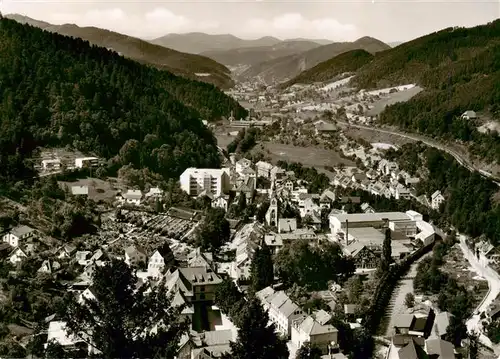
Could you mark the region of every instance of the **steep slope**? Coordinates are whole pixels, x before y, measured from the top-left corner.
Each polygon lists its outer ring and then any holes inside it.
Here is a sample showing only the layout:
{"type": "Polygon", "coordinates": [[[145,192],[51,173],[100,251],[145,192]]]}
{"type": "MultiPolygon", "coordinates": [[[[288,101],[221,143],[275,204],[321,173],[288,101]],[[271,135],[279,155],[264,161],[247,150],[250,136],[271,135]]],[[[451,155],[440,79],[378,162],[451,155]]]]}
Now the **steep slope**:
{"type": "Polygon", "coordinates": [[[211,85],[191,80],[132,61],[106,49],[91,45],[80,38],[75,39],[46,31],[5,18],[0,20],[0,101],[0,158],[2,173],[11,171],[15,177],[18,165],[38,146],[70,146],[85,152],[93,152],[105,158],[115,158],[112,169],[127,164],[140,168],[145,167],[168,178],[177,176],[188,166],[215,166],[219,161],[215,138],[199,119],[216,119],[233,111],[241,117],[247,113],[239,104],[211,85]]]}
{"type": "Polygon", "coordinates": [[[354,82],[360,88],[384,87],[401,84],[414,83],[421,85],[425,90],[406,102],[388,106],[381,116],[381,121],[388,124],[397,125],[409,130],[450,139],[456,139],[471,143],[474,154],[500,163],[500,137],[496,133],[482,134],[477,131],[478,122],[459,118],[461,114],[467,110],[484,111],[486,116],[500,120],[500,27],[500,19],[494,22],[472,28],[449,28],[411,41],[377,55],[374,60],[359,70],[354,82]]]}
{"type": "Polygon", "coordinates": [[[250,47],[272,46],[281,42],[281,40],[270,36],[252,40],[245,40],[229,34],[212,35],[196,32],[191,33],[181,34],[169,34],[159,38],[149,41],[152,43],[156,44],[184,52],[198,54],[209,51],[221,51],[239,48],[250,47]]]}
{"type": "Polygon", "coordinates": [[[342,53],[357,49],[362,49],[370,53],[374,53],[389,49],[388,45],[376,39],[368,37],[363,37],[354,42],[334,43],[318,47],[302,53],[279,58],[254,65],[241,74],[241,78],[246,79],[258,77],[267,82],[288,80],[296,76],[301,72],[309,69],[315,66],[319,63],[325,61],[342,53]]]}
{"type": "Polygon", "coordinates": [[[88,41],[93,44],[113,50],[124,56],[146,64],[150,64],[161,69],[166,69],[176,74],[211,83],[224,88],[228,88],[234,85],[230,75],[230,71],[224,66],[211,59],[203,56],[183,53],[136,38],[103,29],[92,27],[79,27],[72,24],[54,25],[15,14],[6,15],[6,17],[22,23],[26,23],[43,29],[47,31],[54,32],[67,36],[78,37],[88,41]],[[195,74],[204,74],[199,77],[195,74]],[[210,77],[205,75],[210,73],[210,77]]]}
{"type": "Polygon", "coordinates": [[[341,54],[331,59],[320,63],[312,68],[301,73],[296,77],[284,84],[284,87],[288,87],[294,84],[299,83],[307,84],[315,82],[326,81],[331,79],[343,73],[356,71],[374,59],[374,55],[364,50],[353,50],[341,54]]]}
{"type": "Polygon", "coordinates": [[[210,51],[201,53],[201,54],[227,66],[246,65],[253,65],[261,62],[275,59],[279,57],[287,56],[307,51],[318,47],[322,45],[309,41],[284,41],[272,46],[247,47],[221,51],[210,51]]]}

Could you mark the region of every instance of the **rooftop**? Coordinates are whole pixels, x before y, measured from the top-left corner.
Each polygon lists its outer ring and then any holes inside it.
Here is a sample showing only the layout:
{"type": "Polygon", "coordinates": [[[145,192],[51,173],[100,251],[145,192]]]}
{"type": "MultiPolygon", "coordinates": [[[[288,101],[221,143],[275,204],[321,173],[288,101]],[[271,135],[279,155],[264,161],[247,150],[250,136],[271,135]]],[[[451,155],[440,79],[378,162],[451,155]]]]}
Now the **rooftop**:
{"type": "Polygon", "coordinates": [[[331,213],[329,218],[335,218],[339,221],[343,223],[347,221],[356,223],[357,222],[382,222],[386,219],[389,221],[401,221],[410,220],[409,216],[405,213],[401,212],[378,212],[374,213],[363,213],[341,214],[337,214],[331,213]]]}

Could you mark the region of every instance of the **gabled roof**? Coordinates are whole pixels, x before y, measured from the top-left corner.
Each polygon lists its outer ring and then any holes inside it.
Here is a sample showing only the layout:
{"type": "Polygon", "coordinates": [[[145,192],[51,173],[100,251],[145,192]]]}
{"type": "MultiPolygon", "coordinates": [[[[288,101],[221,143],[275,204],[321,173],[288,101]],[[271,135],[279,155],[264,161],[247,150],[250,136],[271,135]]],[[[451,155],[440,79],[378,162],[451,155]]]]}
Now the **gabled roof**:
{"type": "Polygon", "coordinates": [[[430,338],[425,341],[426,351],[431,356],[438,355],[437,359],[455,359],[454,348],[453,344],[447,341],[443,340],[439,338],[430,338]]]}
{"type": "Polygon", "coordinates": [[[432,200],[433,199],[441,195],[442,197],[442,195],[441,191],[437,190],[431,195],[432,200]]]}
{"type": "Polygon", "coordinates": [[[280,291],[275,293],[275,294],[272,298],[270,304],[275,308],[282,314],[287,318],[291,315],[298,309],[299,309],[299,306],[292,301],[286,294],[284,291],[280,291]]]}
{"type": "Polygon", "coordinates": [[[400,314],[395,317],[394,327],[401,328],[411,328],[413,322],[415,317],[414,316],[413,314],[400,314]]]}
{"type": "Polygon", "coordinates": [[[434,320],[434,324],[436,331],[439,336],[446,334],[446,331],[449,325],[451,320],[452,314],[448,312],[442,312],[438,314],[437,313],[434,320]]]}
{"type": "Polygon", "coordinates": [[[15,227],[10,230],[10,233],[16,236],[16,237],[20,237],[27,234],[31,233],[35,231],[34,229],[28,226],[24,225],[20,225],[15,227]]]}
{"type": "Polygon", "coordinates": [[[422,348],[417,344],[416,344],[414,340],[410,340],[410,342],[405,346],[398,351],[398,355],[399,359],[426,359],[430,358],[428,356],[422,348]]]}
{"type": "Polygon", "coordinates": [[[333,325],[329,324],[322,325],[311,316],[307,316],[299,325],[300,330],[301,330],[305,333],[310,336],[326,334],[330,333],[339,332],[333,325]]]}
{"type": "Polygon", "coordinates": [[[142,197],[142,192],[139,190],[133,190],[129,189],[124,195],[123,193],[123,198],[133,200],[140,200],[142,197]]]}

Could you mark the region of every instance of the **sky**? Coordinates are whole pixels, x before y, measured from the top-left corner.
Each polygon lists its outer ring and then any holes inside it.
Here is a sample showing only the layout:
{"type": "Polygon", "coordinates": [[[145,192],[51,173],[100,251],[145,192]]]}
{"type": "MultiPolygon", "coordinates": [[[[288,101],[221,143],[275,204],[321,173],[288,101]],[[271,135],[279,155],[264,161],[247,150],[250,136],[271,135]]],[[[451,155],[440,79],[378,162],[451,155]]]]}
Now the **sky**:
{"type": "Polygon", "coordinates": [[[80,26],[95,26],[146,39],[152,39],[170,33],[203,32],[211,34],[231,34],[248,39],[264,36],[274,36],[282,39],[293,38],[328,39],[335,41],[352,41],[363,36],[371,36],[386,42],[407,41],[437,30],[453,26],[473,26],[486,23],[500,17],[500,0],[342,0],[221,0],[217,1],[203,0],[106,0],[0,0],[0,11],[5,14],[16,13],[55,24],[73,23],[80,26]]]}

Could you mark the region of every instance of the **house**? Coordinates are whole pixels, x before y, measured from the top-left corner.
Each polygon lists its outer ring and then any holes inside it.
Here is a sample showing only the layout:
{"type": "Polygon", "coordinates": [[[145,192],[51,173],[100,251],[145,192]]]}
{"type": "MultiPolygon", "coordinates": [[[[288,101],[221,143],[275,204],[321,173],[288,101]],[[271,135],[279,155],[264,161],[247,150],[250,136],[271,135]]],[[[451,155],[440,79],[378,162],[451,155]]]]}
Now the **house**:
{"type": "Polygon", "coordinates": [[[83,266],[87,265],[87,264],[89,260],[87,259],[91,253],[90,251],[77,251],[75,254],[75,259],[78,264],[83,266]]]}
{"type": "Polygon", "coordinates": [[[56,171],[60,169],[61,167],[61,163],[60,159],[45,159],[41,161],[41,166],[43,171],[56,171]]]}
{"type": "Polygon", "coordinates": [[[395,198],[399,200],[400,199],[410,200],[411,196],[410,190],[403,186],[403,185],[400,184],[396,187],[395,192],[395,198]]]}
{"type": "Polygon", "coordinates": [[[51,261],[49,260],[44,260],[44,261],[41,266],[38,270],[37,272],[40,273],[46,273],[50,274],[54,271],[58,270],[61,267],[59,263],[55,261],[51,263],[51,261]]]}
{"type": "Polygon", "coordinates": [[[425,340],[425,350],[427,354],[428,354],[430,358],[445,359],[454,359],[456,358],[453,344],[440,338],[430,338],[425,340]]]}
{"type": "Polygon", "coordinates": [[[473,119],[477,119],[478,116],[477,115],[475,111],[469,110],[467,111],[465,111],[461,116],[462,119],[470,120],[473,119]]]}
{"type": "Polygon", "coordinates": [[[320,207],[323,208],[330,209],[333,202],[335,202],[336,196],[334,192],[328,189],[327,189],[323,191],[324,192],[320,195],[319,204],[320,202],[320,207]]]}
{"type": "Polygon", "coordinates": [[[325,136],[329,136],[334,133],[338,130],[336,125],[332,123],[327,122],[320,120],[315,123],[315,133],[318,137],[318,135],[325,136]]]}
{"type": "Polygon", "coordinates": [[[282,184],[284,188],[290,192],[292,192],[294,188],[294,183],[292,179],[286,179],[282,184]]]}
{"type": "Polygon", "coordinates": [[[433,331],[436,336],[442,339],[446,334],[449,324],[450,326],[451,319],[453,316],[451,313],[447,312],[443,312],[436,314],[436,316],[434,322],[433,331]]]}
{"type": "Polygon", "coordinates": [[[259,177],[263,177],[269,179],[271,176],[271,171],[273,167],[273,165],[269,163],[262,161],[260,161],[256,163],[256,176],[259,177]]]}
{"type": "Polygon", "coordinates": [[[441,192],[442,191],[436,190],[431,196],[431,208],[437,210],[439,209],[441,204],[445,201],[445,199],[441,192]]]}
{"type": "Polygon", "coordinates": [[[89,194],[89,190],[88,186],[73,186],[72,185],[71,190],[72,195],[77,196],[88,196],[89,194]]]}
{"type": "Polygon", "coordinates": [[[227,329],[223,330],[206,331],[199,333],[192,331],[183,335],[178,346],[179,347],[176,358],[181,359],[210,359],[219,358],[224,354],[230,353],[231,350],[230,346],[230,342],[235,341],[236,337],[232,329],[227,329]]]}
{"type": "Polygon", "coordinates": [[[401,314],[396,317],[393,325],[394,335],[404,335],[424,338],[428,338],[432,331],[436,315],[432,309],[429,309],[427,315],[417,314],[419,315],[409,314],[401,314]]]}
{"type": "Polygon", "coordinates": [[[245,158],[243,158],[236,162],[236,173],[240,175],[243,175],[243,171],[246,169],[251,169],[252,163],[251,161],[245,158]]]}
{"type": "Polygon", "coordinates": [[[308,342],[320,348],[323,355],[329,352],[333,348],[338,347],[338,330],[328,322],[332,319],[332,316],[323,310],[320,310],[311,315],[302,317],[293,321],[291,331],[291,340],[296,348],[300,348],[304,343],[308,342]]]}
{"type": "Polygon", "coordinates": [[[370,203],[365,203],[361,204],[361,210],[365,213],[375,213],[375,210],[368,204],[370,203]]]}
{"type": "Polygon", "coordinates": [[[356,269],[373,269],[377,267],[380,261],[378,255],[371,249],[365,244],[355,241],[342,248],[345,254],[352,257],[355,263],[356,269]]]}
{"type": "Polygon", "coordinates": [[[86,340],[70,334],[69,333],[66,327],[66,323],[61,321],[51,321],[48,328],[47,333],[47,343],[43,346],[47,347],[49,343],[55,343],[61,345],[64,350],[73,350],[80,349],[89,353],[89,354],[93,351],[91,345],[86,343],[86,340]]]}
{"type": "Polygon", "coordinates": [[[215,197],[219,197],[220,195],[225,194],[231,189],[230,180],[230,168],[216,169],[208,169],[188,168],[180,175],[180,183],[181,189],[191,196],[196,196],[204,191],[209,192],[215,197]]]}
{"type": "Polygon", "coordinates": [[[129,245],[125,250],[125,263],[130,266],[136,266],[140,264],[140,263],[144,263],[145,264],[147,260],[147,255],[145,249],[140,246],[134,245],[129,245]]]}
{"type": "Polygon", "coordinates": [[[72,245],[68,244],[66,244],[58,249],[56,252],[56,257],[59,259],[70,258],[76,251],[76,247],[72,245]]]}
{"type": "Polygon", "coordinates": [[[2,240],[4,242],[9,243],[10,246],[15,247],[19,246],[23,242],[27,239],[33,237],[35,233],[34,229],[28,226],[24,225],[20,225],[13,228],[5,234],[3,235],[2,240]]]}
{"type": "Polygon", "coordinates": [[[157,187],[151,187],[147,193],[145,194],[145,198],[148,199],[152,198],[155,199],[159,199],[161,198],[163,194],[163,190],[157,187]]]}
{"type": "Polygon", "coordinates": [[[284,291],[276,291],[271,287],[267,287],[256,293],[257,298],[261,301],[263,308],[268,311],[270,321],[275,324],[276,329],[283,337],[288,338],[291,334],[291,325],[293,321],[304,316],[304,314],[300,307],[289,298],[284,291]]]}
{"type": "Polygon", "coordinates": [[[81,158],[76,158],[75,161],[75,168],[85,168],[98,166],[99,159],[96,157],[85,157],[81,158]]]}
{"type": "Polygon", "coordinates": [[[142,192],[139,190],[131,190],[129,189],[126,193],[122,195],[122,196],[126,203],[136,205],[140,205],[142,197],[143,197],[142,192]]]}
{"type": "Polygon", "coordinates": [[[214,208],[221,208],[225,210],[227,212],[229,205],[229,195],[220,195],[212,200],[211,205],[214,208]]]}
{"type": "Polygon", "coordinates": [[[277,166],[274,166],[271,170],[271,182],[275,184],[273,185],[279,186],[285,178],[286,176],[286,171],[283,169],[277,166]]]}
{"type": "Polygon", "coordinates": [[[356,173],[352,175],[351,180],[352,182],[356,183],[360,183],[366,180],[367,180],[367,178],[365,174],[361,172],[360,173],[356,173]]]}
{"type": "Polygon", "coordinates": [[[250,267],[253,255],[264,237],[264,228],[257,222],[245,224],[235,235],[230,247],[237,250],[235,258],[231,263],[229,274],[235,280],[241,279],[242,280],[250,278],[250,267]]]}
{"type": "Polygon", "coordinates": [[[155,278],[158,278],[163,271],[170,268],[174,264],[175,260],[174,255],[168,243],[165,243],[157,249],[151,256],[148,262],[148,276],[155,278]]]}
{"type": "Polygon", "coordinates": [[[202,302],[213,302],[217,287],[223,280],[214,272],[210,268],[202,267],[182,267],[174,270],[172,269],[165,274],[165,285],[169,292],[174,291],[180,291],[189,303],[202,302]]]}
{"type": "Polygon", "coordinates": [[[296,218],[280,218],[278,221],[278,233],[283,233],[292,232],[296,230],[297,228],[297,222],[296,218]]]}
{"type": "Polygon", "coordinates": [[[28,257],[25,251],[23,251],[20,247],[16,247],[11,253],[9,257],[9,261],[14,265],[21,262],[22,261],[26,258],[28,257]]]}
{"type": "Polygon", "coordinates": [[[188,267],[203,267],[213,269],[215,266],[212,253],[210,252],[202,252],[201,248],[197,248],[188,254],[187,261],[188,267]]]}
{"type": "Polygon", "coordinates": [[[91,287],[87,288],[78,296],[78,303],[82,304],[89,300],[92,300],[97,301],[97,297],[96,297],[94,289],[91,287]]]}

